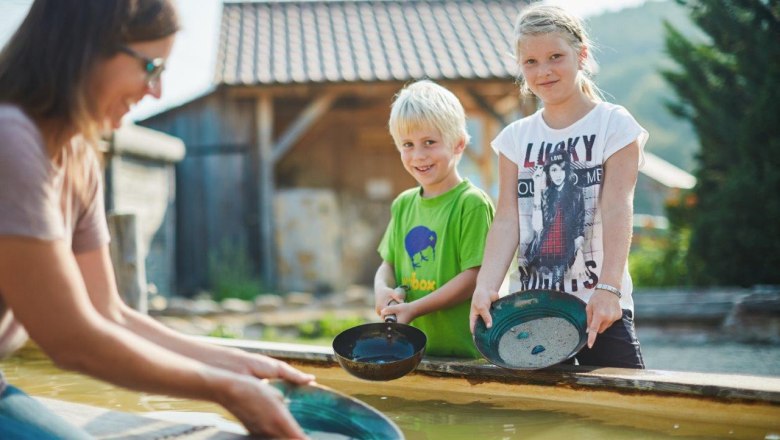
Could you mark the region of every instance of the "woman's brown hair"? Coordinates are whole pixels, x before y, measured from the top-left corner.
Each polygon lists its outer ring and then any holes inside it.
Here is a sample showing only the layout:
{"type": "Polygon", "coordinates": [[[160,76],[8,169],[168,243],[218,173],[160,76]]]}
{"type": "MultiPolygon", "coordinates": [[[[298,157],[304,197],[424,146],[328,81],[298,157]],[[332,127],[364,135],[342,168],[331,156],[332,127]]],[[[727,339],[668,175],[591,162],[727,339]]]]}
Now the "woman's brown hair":
{"type": "Polygon", "coordinates": [[[100,118],[86,93],[89,74],[97,61],[113,56],[123,44],[154,40],[173,35],[180,27],[172,0],[99,0],[86,2],[82,0],[35,0],[25,19],[0,54],[0,101],[17,105],[38,124],[47,120],[48,127],[64,133],[80,134],[92,142],[98,138],[100,118]]]}

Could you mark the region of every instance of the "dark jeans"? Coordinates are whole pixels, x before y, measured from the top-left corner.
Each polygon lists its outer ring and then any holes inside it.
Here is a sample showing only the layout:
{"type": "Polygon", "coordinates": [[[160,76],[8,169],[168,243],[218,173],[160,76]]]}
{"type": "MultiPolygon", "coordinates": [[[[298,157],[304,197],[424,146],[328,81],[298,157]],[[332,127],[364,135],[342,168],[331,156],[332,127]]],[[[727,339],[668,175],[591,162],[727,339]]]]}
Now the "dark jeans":
{"type": "Polygon", "coordinates": [[[39,402],[13,386],[8,385],[0,397],[0,439],[7,440],[54,440],[58,439],[77,440],[83,440],[92,438],[88,433],[68,423],[59,416],[49,410],[39,402]]]}
{"type": "Polygon", "coordinates": [[[641,369],[645,368],[639,344],[634,325],[633,314],[630,310],[623,310],[622,318],[614,323],[606,330],[598,335],[592,348],[585,347],[566,363],[573,363],[575,358],[579,365],[588,366],[611,367],[641,369]]]}

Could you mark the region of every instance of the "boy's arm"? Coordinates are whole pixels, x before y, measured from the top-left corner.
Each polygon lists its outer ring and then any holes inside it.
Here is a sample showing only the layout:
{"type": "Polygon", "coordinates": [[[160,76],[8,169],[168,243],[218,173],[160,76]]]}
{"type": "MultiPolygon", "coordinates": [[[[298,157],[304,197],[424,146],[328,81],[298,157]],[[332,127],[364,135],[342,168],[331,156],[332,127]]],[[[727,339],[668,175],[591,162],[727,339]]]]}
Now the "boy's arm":
{"type": "Polygon", "coordinates": [[[386,261],[383,261],[377,270],[374,281],[375,307],[377,315],[384,316],[381,312],[389,303],[392,300],[402,303],[404,299],[397,296],[395,291],[396,285],[394,266],[386,261]]]}
{"type": "Polygon", "coordinates": [[[417,317],[425,315],[435,311],[452,307],[469,299],[475,288],[477,275],[479,271],[479,267],[474,267],[465,270],[456,276],[436,290],[427,295],[412,302],[400,304],[385,307],[379,312],[383,316],[389,314],[395,314],[399,323],[409,323],[417,317]]]}

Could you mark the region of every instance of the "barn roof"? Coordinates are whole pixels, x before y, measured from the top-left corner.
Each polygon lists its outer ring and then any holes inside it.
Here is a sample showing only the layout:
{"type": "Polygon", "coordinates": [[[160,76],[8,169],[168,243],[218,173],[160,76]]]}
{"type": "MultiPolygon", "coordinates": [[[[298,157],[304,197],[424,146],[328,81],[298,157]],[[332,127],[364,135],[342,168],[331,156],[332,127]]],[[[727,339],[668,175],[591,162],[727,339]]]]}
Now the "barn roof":
{"type": "Polygon", "coordinates": [[[383,1],[346,0],[307,1],[276,1],[224,2],[215,79],[216,85],[259,85],[356,82],[401,81],[426,77],[435,80],[511,78],[517,75],[510,42],[514,20],[526,1],[483,0],[383,1]]]}

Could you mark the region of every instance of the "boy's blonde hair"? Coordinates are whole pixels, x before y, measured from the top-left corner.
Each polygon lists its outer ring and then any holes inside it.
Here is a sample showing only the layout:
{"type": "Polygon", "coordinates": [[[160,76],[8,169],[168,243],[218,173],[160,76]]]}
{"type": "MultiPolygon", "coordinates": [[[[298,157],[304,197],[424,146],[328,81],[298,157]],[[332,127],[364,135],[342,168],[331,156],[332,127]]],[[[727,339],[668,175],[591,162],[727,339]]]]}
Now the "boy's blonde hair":
{"type": "Polygon", "coordinates": [[[400,148],[400,142],[403,136],[419,129],[433,127],[439,131],[444,141],[453,146],[463,139],[464,145],[468,144],[470,137],[466,130],[465,110],[456,96],[449,90],[429,80],[421,80],[405,86],[396,96],[391,108],[389,123],[389,130],[396,144],[400,148]]]}
{"type": "MultiPolygon", "coordinates": [[[[517,61],[522,60],[519,51],[519,43],[526,36],[541,35],[558,32],[578,54],[584,47],[587,51],[589,57],[582,63],[582,67],[577,76],[577,80],[583,93],[594,101],[603,101],[603,95],[591,78],[595,64],[592,58],[592,44],[582,23],[577,17],[571,14],[561,7],[549,5],[536,5],[527,8],[521,12],[517,19],[514,30],[514,41],[517,61]]],[[[528,96],[532,94],[524,78],[520,78],[520,89],[523,94],[528,96]]]]}

